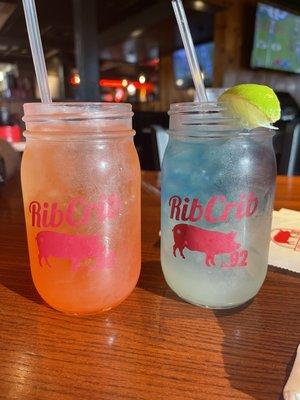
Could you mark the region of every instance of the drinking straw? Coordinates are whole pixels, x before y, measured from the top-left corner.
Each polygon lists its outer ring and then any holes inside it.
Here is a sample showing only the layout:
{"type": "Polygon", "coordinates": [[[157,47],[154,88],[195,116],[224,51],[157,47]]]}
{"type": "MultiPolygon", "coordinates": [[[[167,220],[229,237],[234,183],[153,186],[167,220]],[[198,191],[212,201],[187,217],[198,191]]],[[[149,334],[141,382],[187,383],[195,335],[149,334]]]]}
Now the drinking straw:
{"type": "Polygon", "coordinates": [[[195,50],[184,8],[181,0],[172,0],[172,4],[177,22],[185,50],[189,66],[194,84],[198,101],[207,102],[207,98],[205,89],[200,68],[198,62],[195,50]]]}
{"type": "Polygon", "coordinates": [[[41,38],[35,4],[35,0],[23,0],[23,4],[27,28],[33,61],[38,85],[41,99],[42,103],[52,103],[48,81],[45,60],[42,45],[41,38]]]}

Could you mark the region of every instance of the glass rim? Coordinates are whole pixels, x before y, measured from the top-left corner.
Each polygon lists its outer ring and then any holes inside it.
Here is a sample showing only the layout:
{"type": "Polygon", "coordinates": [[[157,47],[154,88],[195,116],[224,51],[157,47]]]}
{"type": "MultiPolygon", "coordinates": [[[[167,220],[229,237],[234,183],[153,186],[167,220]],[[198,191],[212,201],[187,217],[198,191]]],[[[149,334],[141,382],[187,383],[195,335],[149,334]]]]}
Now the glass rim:
{"type": "Polygon", "coordinates": [[[207,111],[207,112],[211,111],[220,112],[226,110],[226,103],[217,101],[213,101],[201,102],[196,101],[194,102],[181,102],[171,103],[170,105],[170,109],[168,113],[170,115],[177,113],[184,112],[207,111]]]}
{"type": "Polygon", "coordinates": [[[23,120],[24,122],[37,121],[48,119],[61,119],[66,120],[87,119],[91,118],[95,119],[118,118],[131,118],[133,115],[131,103],[96,102],[57,102],[49,103],[33,102],[31,103],[24,103],[23,107],[24,109],[24,115],[23,120]]]}
{"type": "Polygon", "coordinates": [[[170,117],[170,124],[168,132],[174,136],[189,136],[187,132],[193,132],[193,136],[201,136],[205,137],[210,136],[216,136],[223,137],[226,135],[248,136],[260,134],[269,134],[275,135],[274,131],[267,127],[262,126],[254,129],[248,129],[242,125],[240,117],[227,113],[227,107],[225,102],[213,101],[209,101],[207,102],[189,102],[171,103],[168,114],[170,117]]]}

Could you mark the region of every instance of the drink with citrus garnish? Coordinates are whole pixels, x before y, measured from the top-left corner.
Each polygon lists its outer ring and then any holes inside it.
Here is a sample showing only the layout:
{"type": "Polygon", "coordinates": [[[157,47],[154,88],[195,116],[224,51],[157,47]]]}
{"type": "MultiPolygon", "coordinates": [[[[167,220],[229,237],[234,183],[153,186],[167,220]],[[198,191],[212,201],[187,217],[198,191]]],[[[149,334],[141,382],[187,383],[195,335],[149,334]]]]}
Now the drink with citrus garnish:
{"type": "Polygon", "coordinates": [[[250,131],[241,127],[247,122],[252,129],[261,115],[260,111],[258,117],[249,112],[251,105],[244,101],[239,90],[237,95],[232,89],[221,102],[209,103],[183,103],[171,105],[170,113],[170,138],[163,161],[162,172],[161,259],[164,275],[170,287],[181,297],[192,303],[213,308],[228,308],[237,306],[251,299],[259,290],[266,276],[276,170],[271,131],[264,129],[250,131]],[[241,115],[241,111],[247,104],[247,112],[241,115]]]}
{"type": "Polygon", "coordinates": [[[27,143],[22,162],[22,185],[32,277],[38,292],[49,305],[64,312],[79,314],[99,312],[112,308],[126,298],[134,288],[138,278],[140,269],[140,172],[138,158],[132,141],[131,118],[131,106],[127,104],[59,104],[37,104],[25,104],[25,119],[27,131],[27,143]]]}

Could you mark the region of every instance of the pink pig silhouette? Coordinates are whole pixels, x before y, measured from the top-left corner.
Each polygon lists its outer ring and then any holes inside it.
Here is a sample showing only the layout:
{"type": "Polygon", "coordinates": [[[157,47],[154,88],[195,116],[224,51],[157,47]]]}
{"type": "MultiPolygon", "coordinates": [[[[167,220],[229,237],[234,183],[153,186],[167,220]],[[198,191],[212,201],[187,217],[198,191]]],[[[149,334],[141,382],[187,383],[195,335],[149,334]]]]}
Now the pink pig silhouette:
{"type": "Polygon", "coordinates": [[[38,233],[36,237],[39,253],[38,257],[40,265],[42,266],[42,259],[44,259],[48,267],[52,267],[51,266],[47,258],[52,257],[71,260],[71,269],[77,270],[80,266],[82,260],[90,258],[96,259],[95,268],[108,268],[112,266],[114,257],[112,252],[109,251],[100,241],[98,235],[73,235],[48,231],[43,231],[38,233]]]}
{"type": "Polygon", "coordinates": [[[207,266],[215,265],[214,257],[218,254],[227,253],[231,253],[240,248],[240,244],[234,241],[237,232],[231,232],[227,233],[207,230],[194,226],[186,224],[177,224],[173,229],[173,236],[174,238],[173,253],[176,258],[176,250],[179,250],[181,257],[185,259],[183,252],[184,248],[186,248],[192,251],[196,251],[205,253],[206,257],[205,261],[207,266]]]}

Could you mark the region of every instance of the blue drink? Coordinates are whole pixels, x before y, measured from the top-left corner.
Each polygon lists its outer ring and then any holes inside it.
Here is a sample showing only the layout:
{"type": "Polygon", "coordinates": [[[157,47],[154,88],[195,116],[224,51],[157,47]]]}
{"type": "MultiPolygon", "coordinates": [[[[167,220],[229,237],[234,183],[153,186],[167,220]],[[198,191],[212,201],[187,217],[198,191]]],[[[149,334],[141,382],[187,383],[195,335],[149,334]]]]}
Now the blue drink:
{"type": "Polygon", "coordinates": [[[179,296],[192,303],[214,308],[224,308],[237,306],[251,299],[259,290],[266,276],[272,211],[276,170],[271,133],[267,130],[241,132],[236,126],[235,121],[224,117],[222,113],[222,107],[215,103],[201,104],[183,103],[171,106],[170,138],[163,162],[162,175],[161,261],[164,274],[169,285],[179,296]]]}

